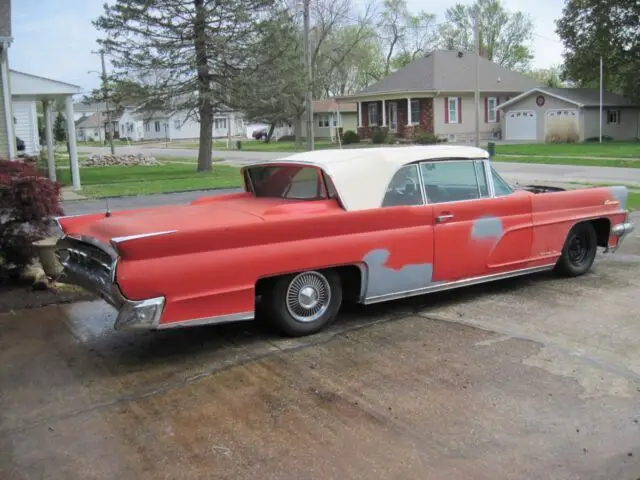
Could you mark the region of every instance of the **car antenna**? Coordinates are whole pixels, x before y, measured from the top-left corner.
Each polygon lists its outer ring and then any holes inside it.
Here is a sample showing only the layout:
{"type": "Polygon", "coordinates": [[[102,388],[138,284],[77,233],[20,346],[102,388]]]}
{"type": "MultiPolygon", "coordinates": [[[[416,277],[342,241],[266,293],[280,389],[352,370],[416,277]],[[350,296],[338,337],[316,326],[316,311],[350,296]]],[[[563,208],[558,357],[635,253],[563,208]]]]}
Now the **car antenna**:
{"type": "Polygon", "coordinates": [[[110,200],[106,199],[106,206],[105,217],[109,217],[111,216],[111,212],[109,208],[109,201],[110,200]]]}

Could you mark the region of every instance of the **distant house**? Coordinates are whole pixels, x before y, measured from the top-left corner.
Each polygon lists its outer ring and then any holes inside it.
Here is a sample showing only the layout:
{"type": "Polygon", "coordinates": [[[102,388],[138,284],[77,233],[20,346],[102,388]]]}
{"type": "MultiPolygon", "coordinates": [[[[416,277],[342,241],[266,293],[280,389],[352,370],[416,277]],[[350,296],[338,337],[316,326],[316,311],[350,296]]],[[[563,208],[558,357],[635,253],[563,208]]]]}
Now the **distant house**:
{"type": "MultiPolygon", "coordinates": [[[[176,110],[172,111],[140,112],[133,115],[142,121],[143,137],[146,140],[150,139],[165,140],[198,139],[200,134],[200,122],[185,110],[176,110]]],[[[225,138],[230,133],[232,137],[244,136],[245,131],[243,118],[240,112],[228,111],[215,114],[212,130],[213,138],[225,138]]]]}
{"type": "MultiPolygon", "coordinates": [[[[509,141],[535,141],[540,142],[549,140],[563,132],[574,132],[576,139],[581,141],[599,136],[600,120],[600,89],[574,88],[556,88],[538,87],[529,90],[513,98],[499,106],[499,111],[503,111],[502,120],[503,139],[509,141]]],[[[618,140],[630,140],[640,138],[640,106],[617,94],[603,92],[602,134],[618,140]]]]}
{"type": "Polygon", "coordinates": [[[106,117],[101,113],[95,113],[88,116],[81,117],[76,123],[76,135],[77,141],[86,142],[92,141],[101,142],[105,141],[105,125],[106,117]]]}
{"type": "MultiPolygon", "coordinates": [[[[343,132],[347,130],[357,131],[357,103],[339,103],[332,99],[313,100],[313,116],[314,138],[319,139],[328,139],[335,141],[337,135],[338,129],[342,128],[343,132]]],[[[302,137],[306,137],[306,122],[302,123],[302,137]]]]}
{"type": "MultiPolygon", "coordinates": [[[[474,99],[476,63],[477,55],[473,53],[444,50],[438,50],[415,60],[403,69],[398,70],[358,93],[336,99],[342,103],[358,103],[358,132],[361,137],[370,137],[373,126],[389,129],[389,133],[402,137],[412,138],[416,131],[430,132],[457,143],[472,143],[475,139],[475,103],[474,99]]],[[[539,85],[536,81],[519,73],[502,67],[480,56],[478,60],[479,68],[480,114],[480,139],[498,138],[501,134],[499,105],[539,85]]]]}

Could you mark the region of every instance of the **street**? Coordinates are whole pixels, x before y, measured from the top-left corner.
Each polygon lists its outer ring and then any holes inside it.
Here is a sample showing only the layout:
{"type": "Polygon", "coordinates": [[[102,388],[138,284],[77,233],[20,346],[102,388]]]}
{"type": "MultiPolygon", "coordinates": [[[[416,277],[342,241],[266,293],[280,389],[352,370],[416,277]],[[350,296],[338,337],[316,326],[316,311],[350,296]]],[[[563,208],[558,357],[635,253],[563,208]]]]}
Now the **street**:
{"type": "Polygon", "coordinates": [[[509,280],[455,291],[344,311],[328,331],[306,338],[286,339],[273,334],[261,321],[160,332],[113,332],[114,311],[100,301],[0,314],[0,478],[101,479],[422,479],[576,479],[635,480],[640,477],[640,321],[637,278],[640,265],[640,235],[634,233],[616,254],[599,255],[591,273],[575,279],[560,279],[548,274],[509,280]]]}

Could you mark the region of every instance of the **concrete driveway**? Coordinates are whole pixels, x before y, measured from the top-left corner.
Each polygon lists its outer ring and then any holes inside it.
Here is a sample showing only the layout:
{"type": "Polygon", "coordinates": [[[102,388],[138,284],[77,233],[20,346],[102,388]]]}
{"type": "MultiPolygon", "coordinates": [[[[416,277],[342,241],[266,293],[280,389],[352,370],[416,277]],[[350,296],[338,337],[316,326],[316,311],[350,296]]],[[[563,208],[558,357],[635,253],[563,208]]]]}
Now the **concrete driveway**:
{"type": "Polygon", "coordinates": [[[616,255],[600,256],[591,274],[570,280],[541,275],[344,312],[328,332],[301,339],[284,339],[270,333],[260,322],[159,332],[112,332],[113,312],[100,301],[0,315],[0,478],[99,479],[465,479],[578,479],[635,480],[640,477],[640,326],[638,275],[640,267],[640,235],[634,234],[616,255]]]}

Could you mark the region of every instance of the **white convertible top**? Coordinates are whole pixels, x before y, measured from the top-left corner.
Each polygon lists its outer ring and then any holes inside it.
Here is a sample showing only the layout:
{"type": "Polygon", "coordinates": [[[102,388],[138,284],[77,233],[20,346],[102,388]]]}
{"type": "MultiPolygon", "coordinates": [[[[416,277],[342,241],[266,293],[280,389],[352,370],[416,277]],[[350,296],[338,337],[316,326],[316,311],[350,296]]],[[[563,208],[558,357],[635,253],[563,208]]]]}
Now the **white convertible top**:
{"type": "Polygon", "coordinates": [[[420,161],[456,159],[489,159],[488,151],[475,147],[444,145],[426,146],[390,147],[317,150],[308,152],[297,153],[280,159],[249,164],[249,168],[259,165],[280,164],[304,164],[321,168],[332,180],[345,209],[350,210],[360,210],[380,207],[389,184],[395,173],[404,165],[420,161]]]}

